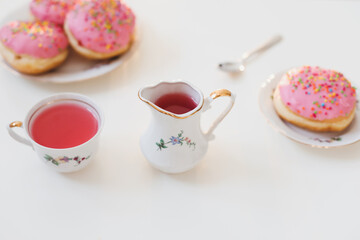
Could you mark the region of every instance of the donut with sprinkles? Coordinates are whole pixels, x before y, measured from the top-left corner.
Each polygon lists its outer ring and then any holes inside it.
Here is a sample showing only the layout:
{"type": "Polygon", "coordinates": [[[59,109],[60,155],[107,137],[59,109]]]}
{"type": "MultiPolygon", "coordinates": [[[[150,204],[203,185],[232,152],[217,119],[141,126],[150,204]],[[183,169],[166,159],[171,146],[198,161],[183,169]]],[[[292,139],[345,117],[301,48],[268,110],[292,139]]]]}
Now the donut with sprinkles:
{"type": "Polygon", "coordinates": [[[75,0],[32,0],[30,4],[30,9],[35,18],[41,21],[48,21],[53,22],[57,24],[63,25],[67,12],[71,9],[75,2],[75,0]]]}
{"type": "Polygon", "coordinates": [[[0,53],[9,64],[18,71],[29,74],[39,74],[50,70],[58,66],[63,62],[64,62],[68,54],[68,40],[63,30],[59,25],[46,21],[14,21],[7,24],[0,29],[0,53]]]}
{"type": "Polygon", "coordinates": [[[124,4],[119,0],[83,0],[76,3],[71,11],[67,15],[65,21],[64,28],[72,47],[80,54],[91,59],[107,59],[121,54],[128,50],[134,37],[135,17],[131,9],[124,4]]]}
{"type": "Polygon", "coordinates": [[[303,67],[292,69],[282,76],[275,90],[273,99],[275,110],[281,118],[297,126],[314,131],[341,131],[350,125],[355,115],[356,103],[356,89],[351,85],[350,81],[346,79],[342,73],[332,70],[309,66],[303,66],[303,67]]]}

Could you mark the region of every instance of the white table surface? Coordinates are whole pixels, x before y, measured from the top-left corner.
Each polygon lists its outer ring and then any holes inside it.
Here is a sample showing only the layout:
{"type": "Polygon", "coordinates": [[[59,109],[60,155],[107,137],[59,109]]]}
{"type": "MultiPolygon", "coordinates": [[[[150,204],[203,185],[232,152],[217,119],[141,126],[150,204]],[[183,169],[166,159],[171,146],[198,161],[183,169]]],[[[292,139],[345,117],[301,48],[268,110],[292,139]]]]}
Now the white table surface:
{"type": "MultiPolygon", "coordinates": [[[[294,142],[272,129],[266,122],[258,108],[257,95],[261,84],[270,74],[293,66],[316,65],[341,71],[356,85],[360,86],[359,56],[360,52],[360,1],[287,2],[254,1],[205,1],[127,0],[137,15],[141,33],[141,43],[136,53],[128,62],[109,74],[89,81],[60,85],[39,83],[14,76],[4,69],[0,68],[0,140],[1,146],[0,189],[0,240],[84,239],[88,240],[127,239],[360,239],[359,221],[360,211],[360,143],[336,149],[316,149],[294,142]],[[194,84],[206,95],[218,88],[226,88],[237,94],[236,103],[232,111],[215,131],[216,139],[210,143],[207,154],[197,167],[184,174],[168,175],[151,168],[140,151],[139,138],[147,127],[151,116],[147,106],[137,98],[138,89],[147,85],[179,77],[194,84]],[[60,174],[52,171],[40,161],[31,149],[14,141],[7,133],[5,126],[13,120],[23,120],[27,111],[39,100],[51,94],[66,91],[78,92],[91,97],[104,110],[106,119],[99,150],[93,163],[83,170],[72,174],[60,174]],[[251,63],[244,74],[232,77],[218,70],[215,65],[220,61],[238,58],[244,51],[255,47],[277,32],[283,35],[283,41],[251,63]]],[[[27,0],[0,0],[0,16],[27,4],[27,0]]],[[[211,113],[203,116],[204,127],[210,123],[217,110],[216,106],[211,113]]]]}

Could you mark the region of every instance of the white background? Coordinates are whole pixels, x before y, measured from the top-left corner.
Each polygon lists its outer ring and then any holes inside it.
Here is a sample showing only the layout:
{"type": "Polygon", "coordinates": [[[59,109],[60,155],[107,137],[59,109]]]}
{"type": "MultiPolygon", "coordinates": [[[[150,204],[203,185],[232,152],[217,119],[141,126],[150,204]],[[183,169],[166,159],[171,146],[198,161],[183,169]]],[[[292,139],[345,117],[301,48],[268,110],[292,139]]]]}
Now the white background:
{"type": "MultiPolygon", "coordinates": [[[[64,85],[46,84],[15,77],[4,69],[0,68],[0,146],[1,150],[0,169],[0,240],[84,239],[88,240],[139,239],[360,239],[360,143],[335,149],[314,149],[292,141],[271,128],[259,112],[257,95],[262,82],[271,74],[294,66],[315,65],[340,71],[356,86],[360,86],[360,27],[360,1],[287,2],[257,1],[127,0],[137,15],[141,41],[135,55],[115,71],[96,79],[64,85]],[[232,111],[215,131],[216,139],[210,143],[206,156],[196,168],[184,174],[168,175],[151,168],[140,151],[139,138],[147,127],[151,116],[147,106],[137,98],[138,89],[147,85],[180,77],[202,89],[205,96],[217,88],[226,88],[237,94],[237,101],[232,111]],[[44,166],[30,148],[16,142],[8,136],[5,126],[13,120],[23,120],[28,110],[39,100],[51,94],[65,91],[79,92],[90,97],[104,110],[106,119],[99,151],[93,163],[79,173],[59,174],[44,166]],[[231,76],[218,70],[215,65],[220,61],[235,59],[248,49],[254,48],[275,33],[283,34],[283,41],[248,65],[245,74],[231,76]]],[[[28,0],[0,0],[0,16],[4,17],[14,9],[28,6],[28,0]]],[[[208,125],[220,110],[222,102],[218,100],[219,107],[203,117],[204,126],[208,125]]]]}

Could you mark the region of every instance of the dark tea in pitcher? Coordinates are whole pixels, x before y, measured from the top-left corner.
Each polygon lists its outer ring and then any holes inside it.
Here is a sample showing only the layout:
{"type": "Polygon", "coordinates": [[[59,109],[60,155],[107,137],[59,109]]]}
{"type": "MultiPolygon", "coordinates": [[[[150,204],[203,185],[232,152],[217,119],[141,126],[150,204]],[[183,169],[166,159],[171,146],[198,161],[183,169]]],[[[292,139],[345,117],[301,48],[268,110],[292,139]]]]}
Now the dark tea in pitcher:
{"type": "Polygon", "coordinates": [[[165,110],[172,113],[177,114],[183,114],[188,112],[192,110],[197,107],[197,104],[194,99],[190,96],[184,93],[170,93],[162,96],[155,101],[155,105],[156,105],[165,110]]]}

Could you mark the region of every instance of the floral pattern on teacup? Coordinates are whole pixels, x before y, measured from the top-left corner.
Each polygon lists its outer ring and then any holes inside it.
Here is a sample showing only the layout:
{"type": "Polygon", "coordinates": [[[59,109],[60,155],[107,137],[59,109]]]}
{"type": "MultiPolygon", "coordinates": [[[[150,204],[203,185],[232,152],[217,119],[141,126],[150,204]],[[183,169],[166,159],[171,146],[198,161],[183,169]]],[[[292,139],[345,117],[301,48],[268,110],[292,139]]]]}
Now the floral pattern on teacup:
{"type": "Polygon", "coordinates": [[[180,129],[180,133],[175,137],[176,136],[172,136],[170,137],[168,142],[166,142],[161,138],[159,142],[155,142],[158,147],[157,151],[158,150],[161,150],[169,147],[167,146],[165,146],[171,143],[173,145],[178,145],[183,146],[184,142],[189,148],[193,148],[194,151],[196,147],[196,143],[191,140],[190,138],[186,137],[183,136],[184,131],[180,129]]]}
{"type": "Polygon", "coordinates": [[[71,158],[71,157],[64,156],[60,156],[55,158],[47,154],[45,154],[44,158],[48,161],[49,161],[54,164],[54,165],[59,166],[60,164],[67,163],[70,161],[74,161],[78,163],[79,164],[83,161],[90,158],[90,155],[86,157],[82,157],[76,156],[71,158]]]}

